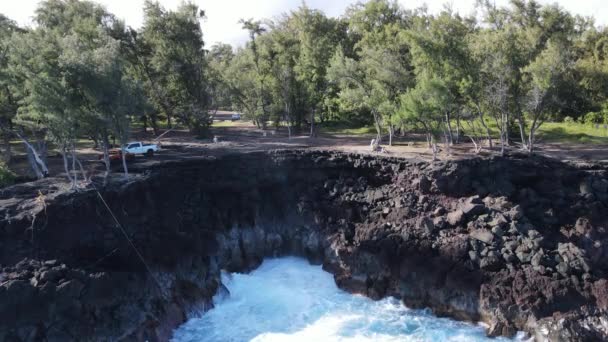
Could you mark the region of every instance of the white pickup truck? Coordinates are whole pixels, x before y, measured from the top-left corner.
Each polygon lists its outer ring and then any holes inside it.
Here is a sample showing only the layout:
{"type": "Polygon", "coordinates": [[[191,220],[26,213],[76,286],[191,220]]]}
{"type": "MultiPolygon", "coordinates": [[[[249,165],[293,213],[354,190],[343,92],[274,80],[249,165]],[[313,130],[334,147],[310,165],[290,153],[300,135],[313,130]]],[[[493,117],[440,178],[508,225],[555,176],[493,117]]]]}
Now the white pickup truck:
{"type": "Polygon", "coordinates": [[[134,154],[142,154],[151,157],[153,156],[155,152],[159,150],[159,147],[155,144],[145,144],[141,142],[130,142],[125,146],[125,150],[127,153],[134,154]]]}

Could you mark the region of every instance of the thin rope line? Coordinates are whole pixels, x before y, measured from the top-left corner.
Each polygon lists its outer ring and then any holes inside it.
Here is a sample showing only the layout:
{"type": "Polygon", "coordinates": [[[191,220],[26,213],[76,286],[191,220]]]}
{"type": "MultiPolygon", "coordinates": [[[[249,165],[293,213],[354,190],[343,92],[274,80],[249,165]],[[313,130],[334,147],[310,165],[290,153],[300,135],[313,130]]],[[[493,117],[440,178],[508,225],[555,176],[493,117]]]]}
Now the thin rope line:
{"type": "Polygon", "coordinates": [[[125,238],[129,243],[135,252],[146,268],[149,273],[156,283],[158,287],[163,298],[167,299],[165,295],[162,287],[160,282],[154,274],[151,269],[146,262],[142,255],[136,247],[116,217],[111,209],[106,202],[97,188],[93,185],[94,188],[98,196],[101,200],[107,209],[125,238]]]}

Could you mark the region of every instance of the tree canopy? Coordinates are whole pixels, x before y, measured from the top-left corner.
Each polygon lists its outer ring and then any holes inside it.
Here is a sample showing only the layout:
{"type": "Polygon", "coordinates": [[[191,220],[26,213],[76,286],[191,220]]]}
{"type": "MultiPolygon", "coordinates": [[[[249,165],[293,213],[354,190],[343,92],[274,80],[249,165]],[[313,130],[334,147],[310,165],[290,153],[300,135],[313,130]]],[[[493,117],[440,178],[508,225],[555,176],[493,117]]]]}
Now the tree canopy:
{"type": "Polygon", "coordinates": [[[533,152],[538,129],[544,122],[568,119],[608,124],[608,29],[596,26],[592,19],[574,15],[555,5],[545,6],[534,0],[511,0],[508,6],[498,7],[490,0],[477,0],[478,16],[462,16],[446,6],[442,12],[431,14],[423,8],[407,10],[394,0],[373,0],[352,5],[337,19],[305,4],[274,19],[244,18],[239,22],[249,38],[241,48],[222,43],[206,47],[201,24],[206,12],[192,2],[184,2],[174,10],[164,9],[157,1],[144,1],[144,21],[141,29],[130,28],[104,7],[92,1],[70,0],[42,0],[35,13],[33,27],[21,27],[0,13],[0,125],[6,160],[10,159],[10,139],[17,137],[25,143],[34,171],[44,177],[46,143],[52,143],[63,155],[67,173],[76,181],[79,161],[75,152],[75,140],[84,135],[96,141],[107,153],[111,140],[128,141],[132,124],[139,121],[157,131],[161,118],[170,126],[179,124],[204,137],[210,124],[210,111],[229,109],[239,111],[261,128],[285,126],[290,134],[309,129],[311,137],[316,135],[315,125],[326,121],[374,125],[378,141],[387,136],[390,145],[394,135],[414,131],[424,133],[431,146],[440,139],[449,146],[470,138],[476,146],[484,139],[494,144],[490,124],[498,128],[501,151],[514,144],[533,152]]]}

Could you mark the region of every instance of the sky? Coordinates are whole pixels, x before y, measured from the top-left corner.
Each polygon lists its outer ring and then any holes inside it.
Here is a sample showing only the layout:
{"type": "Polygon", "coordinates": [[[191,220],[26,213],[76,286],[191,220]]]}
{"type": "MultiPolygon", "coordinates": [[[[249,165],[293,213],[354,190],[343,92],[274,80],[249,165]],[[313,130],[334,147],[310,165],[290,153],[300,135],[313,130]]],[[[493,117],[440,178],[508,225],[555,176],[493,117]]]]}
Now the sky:
{"type": "MultiPolygon", "coordinates": [[[[217,42],[223,42],[238,46],[242,45],[247,39],[247,34],[238,23],[239,19],[246,18],[262,19],[275,17],[301,6],[302,0],[194,0],[206,13],[207,19],[202,23],[204,38],[208,47],[217,42]]],[[[568,11],[585,16],[591,16],[595,17],[597,25],[608,26],[608,0],[538,0],[544,4],[557,3],[568,11]]],[[[143,18],[142,7],[144,0],[93,0],[106,6],[108,10],[123,20],[130,26],[137,28],[141,26],[143,18]]],[[[0,12],[22,25],[31,25],[34,12],[39,0],[0,0],[0,12]]],[[[471,14],[474,10],[475,0],[397,0],[406,8],[414,9],[426,4],[431,13],[436,13],[441,10],[446,3],[450,5],[461,14],[471,14]]],[[[306,0],[307,6],[323,10],[328,16],[340,16],[348,6],[358,0],[306,0]]],[[[182,0],[160,0],[161,5],[169,9],[175,9],[182,0]]],[[[497,5],[507,4],[509,0],[495,0],[497,5]]]]}

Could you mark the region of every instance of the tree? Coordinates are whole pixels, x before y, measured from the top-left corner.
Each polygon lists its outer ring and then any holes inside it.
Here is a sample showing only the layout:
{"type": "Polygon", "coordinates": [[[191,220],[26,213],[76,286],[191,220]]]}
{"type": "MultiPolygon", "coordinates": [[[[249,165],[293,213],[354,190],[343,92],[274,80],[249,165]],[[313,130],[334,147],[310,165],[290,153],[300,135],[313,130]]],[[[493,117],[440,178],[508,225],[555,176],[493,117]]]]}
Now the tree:
{"type": "Polygon", "coordinates": [[[16,114],[18,107],[19,98],[16,97],[15,91],[15,87],[19,87],[18,81],[14,78],[9,69],[9,61],[11,52],[12,38],[13,34],[25,32],[18,27],[16,23],[0,13],[0,126],[2,129],[2,138],[4,146],[4,162],[7,163],[11,161],[11,150],[10,139],[12,135],[13,118],[16,114]]]}
{"type": "Polygon", "coordinates": [[[92,134],[100,140],[102,145],[106,167],[106,178],[110,171],[109,152],[109,139],[110,135],[117,137],[121,144],[123,168],[125,176],[129,176],[125,156],[124,146],[128,141],[132,116],[142,110],[145,102],[141,85],[129,71],[128,63],[121,53],[120,42],[108,36],[101,35],[95,49],[87,49],[80,51],[75,47],[72,51],[78,51],[78,60],[74,61],[83,75],[81,88],[86,100],[88,115],[83,118],[83,123],[88,125],[92,134]]]}
{"type": "Polygon", "coordinates": [[[470,67],[472,63],[467,44],[467,37],[474,31],[471,23],[462,19],[459,15],[453,13],[448,9],[436,17],[419,17],[413,28],[407,31],[407,37],[411,47],[412,62],[417,79],[431,78],[440,79],[450,94],[453,101],[446,102],[445,107],[441,109],[444,117],[443,121],[447,143],[451,145],[459,140],[460,122],[460,115],[466,100],[466,96],[463,91],[463,84],[468,83],[471,72],[470,67]],[[452,125],[455,117],[457,125],[455,133],[452,125]]]}
{"type": "MultiPolygon", "coordinates": [[[[296,60],[295,70],[297,79],[301,82],[305,92],[305,105],[310,113],[310,135],[312,138],[315,134],[314,122],[315,124],[315,114],[320,108],[326,95],[327,83],[327,79],[326,74],[329,61],[335,51],[336,29],[336,22],[324,15],[321,11],[310,9],[304,4],[296,11],[291,13],[291,17],[288,24],[293,27],[299,47],[298,56],[296,60]]],[[[297,120],[298,128],[301,120],[297,120]]]]}
{"type": "Polygon", "coordinates": [[[551,104],[560,101],[558,92],[560,80],[569,72],[573,64],[568,51],[564,46],[559,43],[549,41],[546,48],[524,70],[525,75],[528,80],[528,88],[526,100],[524,106],[528,113],[531,122],[529,126],[528,139],[523,141],[524,145],[530,153],[533,152],[536,135],[538,129],[546,119],[548,114],[547,110],[551,108],[551,104]]]}
{"type": "Polygon", "coordinates": [[[518,73],[515,69],[517,64],[518,49],[517,40],[511,36],[512,31],[494,31],[488,30],[477,33],[474,37],[471,49],[474,63],[478,66],[478,73],[476,79],[478,87],[469,88],[476,93],[469,95],[470,104],[477,110],[480,117],[480,122],[485,126],[488,136],[490,131],[485,123],[484,117],[487,113],[494,122],[499,132],[500,152],[504,156],[509,137],[509,126],[512,115],[512,84],[517,83],[518,73]]]}
{"type": "Polygon", "coordinates": [[[215,112],[220,108],[228,108],[232,106],[231,97],[231,90],[223,78],[234,57],[234,53],[231,45],[219,43],[212,46],[206,57],[206,63],[208,66],[208,84],[209,108],[215,112]]]}
{"type": "MultiPolygon", "coordinates": [[[[57,145],[64,160],[64,167],[68,178],[75,186],[75,179],[71,174],[68,163],[68,153],[73,149],[78,127],[77,119],[81,106],[80,98],[77,94],[78,90],[73,82],[75,74],[70,73],[70,61],[62,53],[63,47],[72,37],[60,38],[52,32],[35,31],[24,35],[15,41],[13,59],[14,69],[21,79],[25,80],[22,92],[23,96],[15,122],[39,138],[39,149],[46,150],[45,140],[48,136],[57,145]]],[[[44,164],[39,161],[41,153],[32,146],[22,134],[18,134],[32,152],[41,169],[33,168],[40,178],[49,171],[44,164]]]]}
{"type": "MultiPolygon", "coordinates": [[[[99,117],[106,113],[104,103],[115,102],[104,90],[104,77],[120,57],[120,39],[124,38],[124,25],[102,7],[91,2],[50,0],[40,4],[36,12],[37,29],[13,37],[9,66],[10,75],[17,81],[16,94],[20,97],[19,106],[15,120],[18,135],[28,147],[36,163],[32,163],[34,171],[40,177],[49,172],[43,158],[47,139],[54,143],[63,157],[66,174],[74,187],[78,178],[78,168],[82,173],[83,180],[87,180],[82,166],[76,155],[76,139],[85,132],[108,132],[107,127],[99,117]],[[25,136],[32,135],[38,140],[36,148],[25,136]]],[[[133,102],[135,98],[131,97],[127,100],[133,102]]],[[[120,89],[112,84],[112,88],[120,89]]]]}
{"type": "Polygon", "coordinates": [[[182,3],[176,11],[166,11],[159,3],[146,0],[144,4],[144,24],[140,32],[130,31],[130,38],[127,45],[129,57],[137,72],[138,77],[142,80],[148,97],[156,109],[166,115],[168,126],[171,127],[171,119],[174,115],[193,132],[199,135],[204,135],[210,123],[207,109],[208,101],[207,86],[206,61],[203,48],[204,44],[202,31],[200,25],[200,20],[204,18],[204,12],[199,10],[195,4],[190,2],[182,3]]]}
{"type": "MultiPolygon", "coordinates": [[[[574,63],[575,72],[578,76],[577,83],[569,89],[580,89],[583,98],[586,99],[584,108],[581,108],[580,112],[585,113],[591,111],[598,110],[608,103],[608,27],[600,31],[592,27],[586,31],[582,32],[578,41],[580,57],[574,63]]],[[[575,109],[581,106],[573,106],[575,109]]]]}
{"type": "Polygon", "coordinates": [[[369,111],[372,115],[377,133],[376,139],[380,142],[383,127],[388,128],[389,142],[391,146],[394,130],[394,123],[393,116],[396,110],[399,97],[412,83],[409,48],[404,37],[404,30],[408,24],[408,20],[396,2],[377,0],[349,8],[348,13],[351,28],[353,33],[359,37],[359,41],[355,45],[355,57],[347,57],[343,51],[338,51],[332,60],[328,72],[330,80],[338,84],[340,89],[339,96],[344,107],[354,109],[369,111]]]}
{"type": "Polygon", "coordinates": [[[266,79],[269,73],[269,68],[264,65],[260,57],[260,52],[258,46],[257,40],[260,35],[266,31],[260,21],[256,21],[252,19],[242,19],[238,22],[241,23],[243,29],[248,31],[250,40],[248,46],[251,52],[250,56],[252,60],[253,71],[255,72],[255,78],[249,78],[254,82],[247,82],[254,86],[257,93],[256,97],[258,98],[255,108],[249,111],[255,124],[264,129],[266,128],[269,115],[267,107],[269,102],[269,94],[266,87],[266,79]]]}
{"type": "Polygon", "coordinates": [[[415,88],[414,88],[400,96],[400,106],[397,115],[400,121],[421,127],[425,133],[428,146],[433,152],[433,159],[437,159],[437,150],[436,142],[438,137],[442,130],[443,118],[444,117],[443,110],[453,99],[445,81],[439,78],[424,78],[419,80],[415,88]]]}

